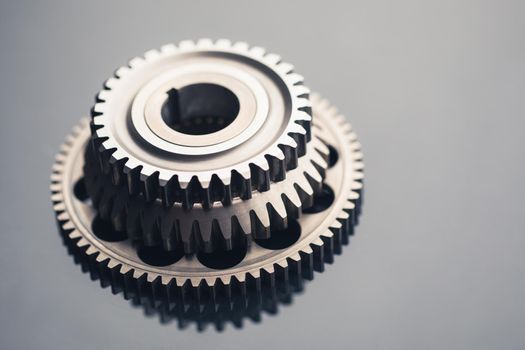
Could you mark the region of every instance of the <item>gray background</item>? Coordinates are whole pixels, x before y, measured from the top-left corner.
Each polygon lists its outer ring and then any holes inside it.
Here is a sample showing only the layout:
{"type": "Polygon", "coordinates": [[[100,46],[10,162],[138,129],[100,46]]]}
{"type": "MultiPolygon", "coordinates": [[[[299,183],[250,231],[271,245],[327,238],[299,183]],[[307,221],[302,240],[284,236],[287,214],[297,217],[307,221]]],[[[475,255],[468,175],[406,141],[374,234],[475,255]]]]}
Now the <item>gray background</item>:
{"type": "Polygon", "coordinates": [[[525,292],[524,177],[525,5],[519,1],[405,1],[313,2],[297,1],[221,2],[32,1],[2,1],[0,8],[0,138],[2,198],[0,260],[0,349],[15,349],[180,348],[184,346],[219,349],[250,348],[462,349],[523,349],[525,345],[525,292]],[[312,89],[330,98],[351,120],[364,146],[367,190],[364,216],[350,247],[322,274],[276,316],[264,316],[260,325],[248,321],[242,331],[229,326],[221,334],[212,329],[199,334],[194,327],[180,331],[175,324],[163,326],[93,282],[73,264],[58,236],[49,199],[49,175],[54,153],[80,115],[86,115],[103,80],[129,58],[168,42],[201,37],[225,37],[267,47],[294,64],[312,89]]]}

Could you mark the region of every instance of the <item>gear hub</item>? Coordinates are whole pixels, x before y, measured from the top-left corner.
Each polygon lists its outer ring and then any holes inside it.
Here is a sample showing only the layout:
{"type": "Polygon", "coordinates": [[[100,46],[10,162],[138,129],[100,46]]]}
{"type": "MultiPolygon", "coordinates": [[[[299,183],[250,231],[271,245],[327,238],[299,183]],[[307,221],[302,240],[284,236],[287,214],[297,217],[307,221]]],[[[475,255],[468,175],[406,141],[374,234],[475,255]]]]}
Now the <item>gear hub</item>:
{"type": "Polygon", "coordinates": [[[261,48],[223,40],[213,41],[205,39],[197,42],[186,41],[147,52],[116,71],[98,94],[89,120],[83,118],[62,147],[53,168],[51,191],[54,206],[66,243],[89,263],[114,289],[162,299],[185,298],[189,293],[199,299],[204,295],[231,299],[233,294],[246,295],[247,289],[260,290],[262,284],[285,289],[294,281],[312,277],[313,270],[322,270],[325,262],[331,262],[353,231],[361,208],[363,171],[362,154],[354,133],[344,117],[325,100],[309,91],[291,65],[261,48]]]}

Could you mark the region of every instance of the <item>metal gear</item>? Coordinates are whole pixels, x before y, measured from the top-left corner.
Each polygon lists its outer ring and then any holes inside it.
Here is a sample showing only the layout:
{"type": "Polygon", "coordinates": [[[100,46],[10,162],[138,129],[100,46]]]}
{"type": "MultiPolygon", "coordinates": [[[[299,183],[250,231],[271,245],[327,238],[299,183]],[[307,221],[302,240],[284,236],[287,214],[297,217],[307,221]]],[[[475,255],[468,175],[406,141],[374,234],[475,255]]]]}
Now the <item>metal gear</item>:
{"type": "Polygon", "coordinates": [[[245,295],[248,287],[259,291],[264,283],[272,288],[289,288],[290,281],[303,278],[312,278],[314,270],[323,270],[324,262],[332,262],[334,253],[340,253],[341,247],[352,233],[361,207],[363,171],[362,154],[355,135],[343,116],[316,94],[311,98],[314,113],[316,134],[330,149],[330,166],[327,170],[323,190],[314,200],[314,205],[299,219],[290,223],[286,232],[272,232],[271,238],[260,240],[247,237],[245,247],[241,246],[229,252],[198,253],[193,255],[184,255],[182,249],[168,252],[135,244],[124,235],[105,235],[95,229],[94,221],[96,212],[80,189],[75,197],[75,184],[83,177],[82,168],[86,139],[78,136],[82,133],[82,127],[77,127],[67,139],[56,159],[53,169],[51,190],[54,206],[66,243],[89,261],[93,268],[99,272],[116,291],[122,290],[127,294],[148,295],[155,299],[184,300],[189,294],[198,300],[207,295],[214,300],[220,297],[230,300],[233,292],[245,295]]]}
{"type": "MultiPolygon", "coordinates": [[[[254,193],[251,200],[236,198],[228,205],[216,204],[211,208],[206,208],[199,204],[194,205],[192,209],[187,209],[178,203],[166,209],[160,199],[149,203],[142,195],[130,196],[125,186],[115,186],[105,175],[101,174],[92,154],[90,146],[86,150],[86,163],[84,167],[84,183],[95,208],[102,219],[110,221],[116,231],[126,231],[130,238],[142,240],[146,244],[152,246],[161,245],[168,250],[174,250],[182,244],[186,253],[193,253],[200,250],[210,252],[218,247],[227,250],[233,249],[235,243],[243,242],[246,234],[258,239],[270,238],[270,231],[281,231],[287,228],[288,220],[296,219],[301,215],[302,209],[310,207],[313,203],[314,195],[320,192],[330,150],[316,134],[314,129],[311,142],[307,144],[307,153],[298,160],[298,166],[287,173],[286,179],[272,185],[271,191],[254,193]]],[[[85,121],[81,126],[82,130],[78,137],[88,140],[90,134],[85,121]]]]}
{"type": "Polygon", "coordinates": [[[279,56],[267,53],[263,48],[249,46],[242,42],[232,43],[227,40],[202,39],[196,42],[183,40],[178,46],[168,45],[146,52],[144,56],[132,59],[127,65],[117,69],[114,76],[106,81],[103,90],[98,93],[92,112],[93,144],[105,172],[111,176],[115,184],[125,183],[131,195],[142,192],[149,201],[161,197],[165,205],[180,203],[190,209],[195,202],[210,208],[215,200],[228,204],[236,197],[251,199],[253,190],[268,191],[273,183],[284,180],[287,171],[297,167],[298,159],[306,153],[307,143],[310,139],[311,106],[308,98],[309,90],[302,84],[303,77],[293,72],[293,65],[282,62],[279,56]]]}

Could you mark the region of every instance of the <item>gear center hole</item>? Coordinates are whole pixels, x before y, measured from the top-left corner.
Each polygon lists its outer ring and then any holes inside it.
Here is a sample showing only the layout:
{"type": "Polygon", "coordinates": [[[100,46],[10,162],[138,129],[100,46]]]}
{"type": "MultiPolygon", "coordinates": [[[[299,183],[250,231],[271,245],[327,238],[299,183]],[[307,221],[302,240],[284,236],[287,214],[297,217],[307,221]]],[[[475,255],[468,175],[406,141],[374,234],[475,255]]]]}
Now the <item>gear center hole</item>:
{"type": "Polygon", "coordinates": [[[161,109],[162,118],[167,125],[173,129],[184,134],[197,135],[202,135],[214,133],[230,125],[236,118],[239,112],[240,106],[237,96],[231,91],[223,86],[207,83],[199,83],[186,86],[179,89],[173,88],[166,92],[168,96],[161,109]]]}

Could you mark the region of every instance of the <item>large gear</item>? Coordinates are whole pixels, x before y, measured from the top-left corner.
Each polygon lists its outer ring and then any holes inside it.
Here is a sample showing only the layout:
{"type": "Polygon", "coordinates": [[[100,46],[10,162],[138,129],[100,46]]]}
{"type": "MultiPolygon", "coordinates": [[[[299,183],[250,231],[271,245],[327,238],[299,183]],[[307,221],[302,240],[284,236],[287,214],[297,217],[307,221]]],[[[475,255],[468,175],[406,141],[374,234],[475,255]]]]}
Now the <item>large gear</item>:
{"type": "MultiPolygon", "coordinates": [[[[257,239],[269,238],[271,230],[286,230],[289,219],[296,219],[301,215],[302,209],[310,207],[313,203],[314,195],[320,191],[327,164],[329,150],[320,138],[313,132],[312,141],[308,143],[306,154],[298,160],[298,166],[287,173],[286,179],[272,185],[272,191],[254,193],[251,200],[243,200],[236,198],[228,205],[216,204],[210,209],[197,204],[189,210],[178,204],[165,208],[160,199],[148,203],[142,195],[130,196],[125,186],[115,186],[104,174],[100,174],[99,169],[94,163],[90,146],[86,151],[86,163],[84,167],[84,180],[87,191],[101,218],[111,222],[115,230],[127,232],[128,236],[139,239],[152,246],[162,244],[166,250],[173,250],[182,244],[186,253],[192,253],[199,250],[210,252],[217,246],[230,251],[235,243],[244,242],[244,235],[252,234],[257,239]]],[[[78,137],[88,140],[89,130],[85,121],[78,137]]]]}
{"type": "Polygon", "coordinates": [[[311,278],[314,270],[322,270],[325,262],[331,262],[335,253],[339,253],[357,221],[361,203],[363,171],[362,154],[355,135],[346,120],[324,100],[313,94],[311,98],[315,123],[315,133],[330,149],[330,163],[326,173],[322,192],[314,198],[314,204],[300,219],[289,222],[287,230],[272,232],[268,239],[255,239],[249,236],[245,239],[245,243],[228,252],[199,253],[185,256],[182,249],[168,252],[134,243],[125,235],[106,235],[110,230],[98,233],[94,221],[98,214],[84,194],[75,186],[83,176],[83,168],[86,137],[80,137],[84,130],[78,126],[63,145],[54,165],[51,186],[54,208],[67,244],[89,261],[99,273],[107,278],[109,284],[117,290],[171,300],[184,299],[188,294],[200,299],[204,294],[215,299],[221,296],[229,300],[235,291],[246,296],[246,290],[251,286],[259,291],[263,283],[273,288],[288,288],[291,279],[311,278]]]}
{"type": "Polygon", "coordinates": [[[269,190],[271,185],[284,179],[287,171],[297,167],[298,158],[305,154],[310,135],[311,108],[308,96],[310,91],[302,85],[303,77],[293,72],[293,65],[282,62],[279,56],[267,53],[260,47],[249,47],[246,43],[221,40],[214,42],[208,39],[202,39],[197,42],[183,41],[178,46],[170,45],[146,52],[144,56],[135,58],[115,72],[115,76],[107,80],[92,110],[93,143],[104,171],[110,174],[115,184],[125,183],[131,195],[142,192],[149,201],[161,197],[165,204],[181,203],[188,209],[196,202],[210,208],[216,200],[228,205],[236,197],[250,199],[254,190],[263,192],[269,190]]]}

